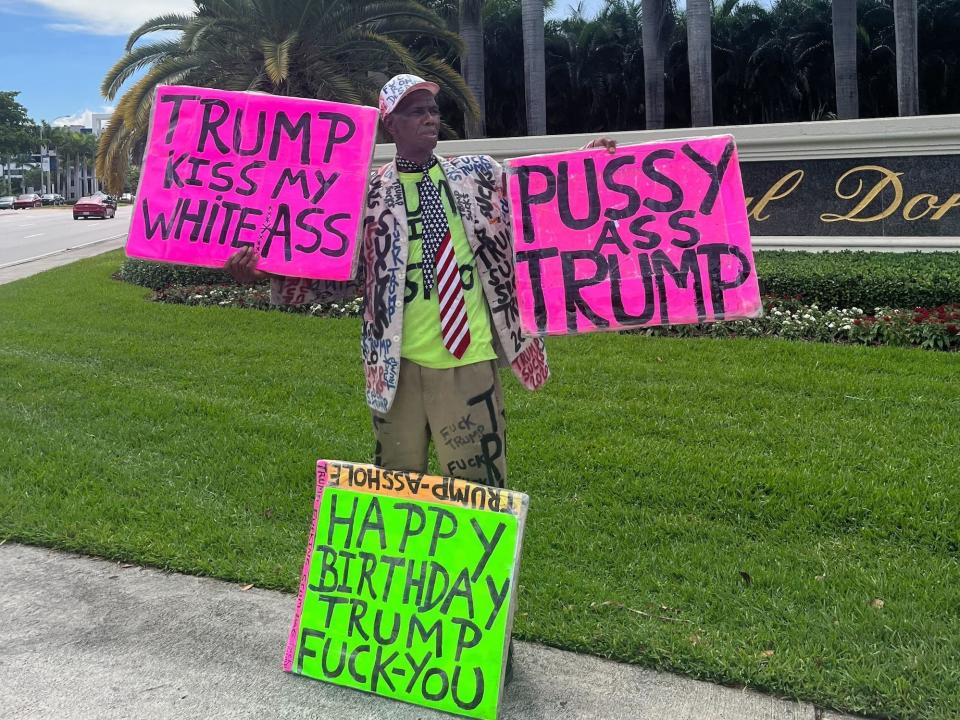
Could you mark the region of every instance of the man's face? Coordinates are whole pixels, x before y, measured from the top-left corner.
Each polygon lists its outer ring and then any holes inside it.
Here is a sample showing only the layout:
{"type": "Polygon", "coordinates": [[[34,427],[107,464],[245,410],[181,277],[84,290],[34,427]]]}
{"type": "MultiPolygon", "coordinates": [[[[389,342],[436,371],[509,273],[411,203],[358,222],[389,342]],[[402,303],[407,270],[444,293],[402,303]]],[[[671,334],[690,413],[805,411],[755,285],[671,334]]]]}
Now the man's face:
{"type": "Polygon", "coordinates": [[[384,125],[393,138],[401,154],[412,152],[416,154],[431,153],[438,143],[440,123],[440,112],[435,98],[429,90],[423,89],[412,92],[404,98],[394,111],[384,118],[384,125]]]}

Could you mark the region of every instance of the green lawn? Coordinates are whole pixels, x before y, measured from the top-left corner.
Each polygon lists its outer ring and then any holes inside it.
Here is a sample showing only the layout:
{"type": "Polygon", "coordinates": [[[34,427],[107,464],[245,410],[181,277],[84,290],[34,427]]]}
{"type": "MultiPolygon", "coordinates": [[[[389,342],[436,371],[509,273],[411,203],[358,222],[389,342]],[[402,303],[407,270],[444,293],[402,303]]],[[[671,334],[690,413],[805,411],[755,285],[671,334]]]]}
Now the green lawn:
{"type": "MultiPolygon", "coordinates": [[[[960,704],[960,359],[954,354],[761,340],[686,340],[610,334],[551,340],[553,379],[544,391],[531,394],[507,380],[511,485],[531,495],[516,632],[519,637],[813,701],[821,705],[897,718],[953,718],[960,704]]],[[[294,591],[297,586],[312,509],[313,466],[317,457],[370,461],[372,444],[359,360],[358,321],[148,303],[143,289],[110,280],[121,259],[116,253],[0,287],[0,537],[294,591]]]]}

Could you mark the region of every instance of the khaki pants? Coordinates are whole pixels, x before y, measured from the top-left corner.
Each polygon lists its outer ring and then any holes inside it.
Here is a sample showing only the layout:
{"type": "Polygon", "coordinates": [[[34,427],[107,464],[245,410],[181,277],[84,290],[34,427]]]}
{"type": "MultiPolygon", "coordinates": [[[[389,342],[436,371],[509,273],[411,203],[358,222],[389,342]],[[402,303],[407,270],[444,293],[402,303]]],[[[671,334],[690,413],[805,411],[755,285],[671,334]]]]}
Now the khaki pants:
{"type": "Polygon", "coordinates": [[[505,418],[502,391],[495,361],[487,361],[449,369],[429,369],[402,358],[396,395],[389,413],[373,412],[373,424],[376,443],[376,464],[384,468],[422,472],[427,472],[429,442],[433,440],[440,466],[440,474],[469,480],[502,488],[506,481],[506,457],[505,418]]]}

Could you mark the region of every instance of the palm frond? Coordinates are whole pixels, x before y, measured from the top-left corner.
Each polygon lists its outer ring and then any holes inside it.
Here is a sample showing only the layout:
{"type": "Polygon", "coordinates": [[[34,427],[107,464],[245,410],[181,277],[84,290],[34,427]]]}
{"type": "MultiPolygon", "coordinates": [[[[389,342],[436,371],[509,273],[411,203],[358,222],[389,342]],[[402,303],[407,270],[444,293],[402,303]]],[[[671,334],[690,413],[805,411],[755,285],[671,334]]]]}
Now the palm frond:
{"type": "Polygon", "coordinates": [[[138,40],[149,33],[160,31],[182,31],[193,20],[193,16],[172,13],[155,17],[148,20],[132,32],[128,38],[125,48],[126,52],[130,52],[138,40]]]}
{"type": "Polygon", "coordinates": [[[183,80],[184,76],[196,69],[201,61],[197,56],[168,59],[153,67],[150,71],[125,93],[113,114],[121,113],[125,123],[130,129],[145,127],[149,117],[154,91],[159,84],[178,84],[183,80]]]}
{"type": "Polygon", "coordinates": [[[357,103],[375,103],[382,73],[409,71],[434,79],[454,102],[472,117],[480,111],[474,98],[451,63],[462,50],[461,40],[440,15],[416,0],[195,0],[193,14],[164,14],[146,21],[129,36],[125,53],[104,76],[102,90],[107,97],[118,99],[110,134],[106,132],[96,155],[104,176],[116,181],[131,149],[141,145],[146,134],[155,91],[158,84],[190,84],[234,90],[255,90],[357,103]],[[140,45],[141,39],[156,31],[177,31],[179,35],[140,45]],[[129,86],[134,77],[145,70],[145,75],[129,86]]]}
{"type": "Polygon", "coordinates": [[[108,100],[112,100],[126,81],[137,71],[148,65],[157,63],[181,53],[180,43],[176,41],[162,41],[142,46],[126,53],[108,70],[101,84],[101,92],[108,100]]]}
{"type": "Polygon", "coordinates": [[[425,77],[435,81],[440,85],[442,91],[448,94],[466,115],[474,119],[479,117],[480,109],[475,97],[466,84],[461,75],[445,62],[433,56],[427,56],[420,59],[419,63],[425,77]]]}
{"type": "Polygon", "coordinates": [[[264,39],[260,43],[260,47],[263,53],[264,63],[264,70],[273,84],[278,87],[288,81],[290,72],[290,51],[298,39],[297,33],[293,32],[280,42],[264,39]]]}
{"type": "Polygon", "coordinates": [[[100,136],[97,148],[95,164],[96,173],[101,179],[109,192],[114,193],[121,192],[126,173],[133,137],[134,136],[119,117],[116,122],[111,122],[100,136]]]}

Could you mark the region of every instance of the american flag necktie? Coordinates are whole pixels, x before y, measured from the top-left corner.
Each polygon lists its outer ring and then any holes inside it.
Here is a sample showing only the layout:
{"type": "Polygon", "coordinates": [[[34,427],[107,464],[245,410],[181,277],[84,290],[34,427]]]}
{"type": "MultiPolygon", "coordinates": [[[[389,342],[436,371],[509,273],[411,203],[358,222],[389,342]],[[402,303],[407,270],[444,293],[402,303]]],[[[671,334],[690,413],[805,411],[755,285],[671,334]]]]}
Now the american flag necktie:
{"type": "Polygon", "coordinates": [[[421,165],[417,170],[423,170],[423,177],[417,184],[420,200],[420,206],[423,223],[423,251],[422,268],[424,288],[428,294],[435,285],[438,291],[439,315],[443,342],[448,351],[458,359],[462,358],[468,347],[471,339],[461,278],[449,227],[438,189],[429,176],[429,167],[424,170],[421,165]]]}

